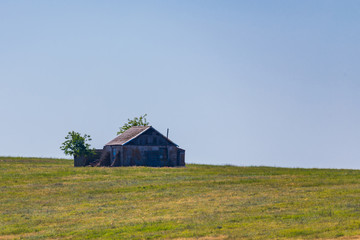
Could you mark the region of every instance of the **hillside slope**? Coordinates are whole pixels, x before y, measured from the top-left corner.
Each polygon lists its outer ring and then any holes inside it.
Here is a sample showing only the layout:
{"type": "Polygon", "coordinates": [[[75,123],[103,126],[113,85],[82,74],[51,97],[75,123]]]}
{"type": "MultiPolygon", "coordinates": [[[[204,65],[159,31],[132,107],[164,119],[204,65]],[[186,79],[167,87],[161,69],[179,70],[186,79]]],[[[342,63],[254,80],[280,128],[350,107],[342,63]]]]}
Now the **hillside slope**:
{"type": "Polygon", "coordinates": [[[0,239],[61,239],[65,238],[76,239],[94,238],[109,239],[193,238],[234,239],[278,239],[297,238],[306,239],[346,237],[360,234],[360,170],[300,169],[288,169],[284,168],[189,165],[185,168],[156,168],[136,167],[114,168],[73,168],[73,161],[58,159],[14,158],[0,157],[0,239]]]}

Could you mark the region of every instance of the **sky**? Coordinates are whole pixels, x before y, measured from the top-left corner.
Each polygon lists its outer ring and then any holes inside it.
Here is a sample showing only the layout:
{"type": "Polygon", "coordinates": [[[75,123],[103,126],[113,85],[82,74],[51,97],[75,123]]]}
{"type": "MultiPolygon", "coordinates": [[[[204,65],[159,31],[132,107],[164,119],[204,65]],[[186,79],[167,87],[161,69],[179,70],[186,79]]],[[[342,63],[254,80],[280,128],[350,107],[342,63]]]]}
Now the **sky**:
{"type": "Polygon", "coordinates": [[[0,156],[22,156],[68,158],[59,148],[68,132],[73,131],[91,135],[92,147],[99,148],[115,137],[118,130],[128,119],[147,113],[150,124],[164,134],[170,129],[169,138],[186,150],[186,163],[318,168],[360,168],[360,1],[307,0],[297,1],[280,0],[238,1],[182,0],[164,1],[79,1],[21,1],[3,0],[0,4],[0,156]]]}

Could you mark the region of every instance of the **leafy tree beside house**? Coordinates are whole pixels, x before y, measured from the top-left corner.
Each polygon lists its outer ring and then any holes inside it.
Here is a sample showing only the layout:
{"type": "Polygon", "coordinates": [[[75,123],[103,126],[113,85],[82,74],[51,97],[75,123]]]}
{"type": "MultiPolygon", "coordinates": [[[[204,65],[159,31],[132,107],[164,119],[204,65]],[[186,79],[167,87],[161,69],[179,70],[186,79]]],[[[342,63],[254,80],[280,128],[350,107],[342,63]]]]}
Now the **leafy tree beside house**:
{"type": "Polygon", "coordinates": [[[88,142],[92,140],[90,136],[91,135],[84,134],[83,137],[80,133],[73,131],[69,132],[68,131],[68,135],[65,138],[65,142],[63,142],[61,148],[60,146],[61,151],[62,149],[66,155],[70,155],[76,157],[84,156],[84,157],[93,155],[94,153],[94,149],[90,149],[90,145],[88,142]]]}
{"type": "MultiPolygon", "coordinates": [[[[91,157],[95,155],[95,149],[90,149],[90,145],[88,142],[92,140],[90,136],[91,135],[84,134],[83,137],[80,133],[73,131],[67,133],[69,134],[64,138],[66,139],[62,144],[60,147],[61,151],[62,149],[66,155],[70,155],[75,157],[73,158],[80,157],[91,157]]],[[[117,133],[118,134],[125,132],[125,131],[133,126],[148,126],[149,124],[146,119],[147,114],[143,115],[139,117],[135,117],[134,119],[128,119],[128,122],[123,125],[117,133]]]]}
{"type": "Polygon", "coordinates": [[[135,117],[134,119],[128,119],[128,122],[123,125],[117,133],[117,135],[118,135],[124,132],[128,129],[132,127],[133,126],[148,126],[149,124],[146,119],[147,114],[145,114],[139,117],[135,117]]]}

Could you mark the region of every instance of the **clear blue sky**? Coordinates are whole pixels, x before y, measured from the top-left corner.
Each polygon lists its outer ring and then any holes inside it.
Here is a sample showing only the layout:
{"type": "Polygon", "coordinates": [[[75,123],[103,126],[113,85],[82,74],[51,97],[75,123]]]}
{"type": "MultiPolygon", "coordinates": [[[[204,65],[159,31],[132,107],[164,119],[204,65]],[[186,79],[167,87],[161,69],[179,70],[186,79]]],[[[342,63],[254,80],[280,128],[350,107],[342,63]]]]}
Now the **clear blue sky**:
{"type": "Polygon", "coordinates": [[[170,138],[186,150],[186,161],[191,163],[307,167],[338,168],[360,168],[360,1],[303,0],[299,1],[195,1],[9,1],[0,1],[0,156],[24,156],[65,157],[59,148],[68,131],[74,130],[93,136],[92,147],[100,148],[115,136],[118,129],[127,119],[147,113],[149,122],[163,134],[170,127],[170,138]]]}

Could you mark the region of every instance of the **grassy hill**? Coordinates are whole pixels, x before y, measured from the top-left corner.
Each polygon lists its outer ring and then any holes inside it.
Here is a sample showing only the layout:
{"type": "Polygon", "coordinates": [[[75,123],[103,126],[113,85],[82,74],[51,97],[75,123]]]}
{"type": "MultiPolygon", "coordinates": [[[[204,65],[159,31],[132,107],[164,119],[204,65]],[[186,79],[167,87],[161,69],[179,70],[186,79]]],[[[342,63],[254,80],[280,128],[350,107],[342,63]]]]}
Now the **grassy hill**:
{"type": "Polygon", "coordinates": [[[198,238],[209,239],[276,239],[299,238],[303,239],[330,238],[343,238],[347,236],[360,235],[360,170],[300,169],[275,168],[267,167],[248,167],[189,165],[185,168],[156,168],[136,167],[114,168],[74,168],[72,161],[61,159],[16,158],[0,157],[0,239],[83,239],[90,238],[113,239],[140,239],[163,238],[194,239],[198,238]]]}

